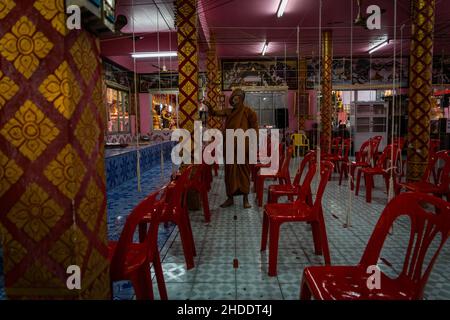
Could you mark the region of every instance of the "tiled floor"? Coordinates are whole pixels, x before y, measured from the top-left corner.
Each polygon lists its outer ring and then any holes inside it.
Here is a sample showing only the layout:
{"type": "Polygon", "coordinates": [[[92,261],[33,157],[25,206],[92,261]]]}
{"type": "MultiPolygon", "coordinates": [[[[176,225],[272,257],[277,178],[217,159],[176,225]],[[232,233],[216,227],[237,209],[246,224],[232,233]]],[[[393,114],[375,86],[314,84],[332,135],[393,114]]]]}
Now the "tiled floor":
{"type": "MultiPolygon", "coordinates": [[[[201,210],[190,212],[197,252],[195,268],[186,271],[180,239],[176,227],[162,247],[163,266],[169,299],[183,300],[212,299],[298,299],[301,276],[304,266],[323,264],[323,257],[314,255],[310,228],[304,223],[282,225],[277,277],[268,277],[267,272],[268,263],[267,254],[259,252],[260,245],[262,210],[254,205],[254,193],[250,197],[253,207],[247,210],[242,209],[242,199],[236,199],[234,207],[223,209],[218,206],[225,200],[225,193],[222,170],[218,176],[214,178],[213,186],[209,196],[212,219],[211,223],[205,224],[201,210]],[[238,268],[233,267],[233,259],[238,259],[238,268]]],[[[347,185],[338,186],[337,175],[329,183],[323,201],[328,236],[333,264],[356,264],[360,259],[368,239],[386,203],[387,195],[383,190],[381,181],[377,181],[372,204],[366,204],[363,186],[359,196],[350,198],[347,185]],[[351,228],[343,228],[347,212],[351,213],[351,228]]],[[[450,244],[447,243],[428,282],[425,295],[426,299],[450,299],[450,244]]],[[[390,275],[398,274],[400,258],[405,250],[404,246],[408,223],[400,220],[394,226],[393,235],[388,238],[380,260],[380,268],[390,275]]],[[[124,282],[114,286],[116,299],[125,299],[134,298],[132,286],[124,282]]],[[[294,172],[299,160],[295,159],[292,164],[292,172],[294,172]]],[[[123,191],[117,190],[118,195],[123,191]]],[[[266,186],[272,182],[268,181],[266,186]]]]}
{"type": "MultiPolygon", "coordinates": [[[[301,276],[304,266],[324,263],[322,257],[314,255],[310,228],[307,224],[295,223],[282,225],[277,277],[267,277],[267,254],[259,251],[261,233],[262,209],[255,206],[253,193],[250,197],[253,207],[247,210],[242,209],[242,199],[237,199],[234,207],[223,209],[218,206],[225,200],[225,190],[223,180],[223,171],[219,171],[219,176],[214,178],[212,189],[209,194],[212,221],[208,224],[204,223],[202,211],[190,212],[197,252],[195,268],[186,271],[182,249],[177,228],[172,226],[161,226],[159,240],[165,278],[169,299],[181,300],[214,299],[298,299],[301,276]],[[239,260],[238,268],[233,267],[233,259],[239,260]]],[[[387,194],[382,189],[383,183],[377,180],[372,204],[366,204],[363,185],[359,196],[350,195],[347,185],[338,186],[336,173],[327,187],[323,201],[324,211],[332,261],[333,264],[356,264],[359,260],[380,214],[386,203],[387,194]],[[347,212],[351,214],[351,228],[343,228],[347,212]]],[[[110,238],[117,239],[119,235],[127,214],[143,197],[167,181],[171,171],[171,165],[167,162],[163,176],[158,167],[144,173],[142,179],[142,192],[137,192],[135,179],[128,182],[108,192],[108,222],[110,238]]],[[[405,249],[408,222],[401,220],[395,223],[393,235],[389,237],[382,252],[379,265],[382,270],[390,275],[398,274],[401,258],[405,249]]],[[[425,299],[450,299],[450,245],[448,242],[442,252],[428,282],[425,292],[425,299]]],[[[133,289],[128,282],[116,282],[114,286],[114,299],[134,299],[133,289]]],[[[300,160],[294,159],[291,168],[293,173],[300,160]]],[[[267,181],[266,186],[273,182],[267,181]]]]}

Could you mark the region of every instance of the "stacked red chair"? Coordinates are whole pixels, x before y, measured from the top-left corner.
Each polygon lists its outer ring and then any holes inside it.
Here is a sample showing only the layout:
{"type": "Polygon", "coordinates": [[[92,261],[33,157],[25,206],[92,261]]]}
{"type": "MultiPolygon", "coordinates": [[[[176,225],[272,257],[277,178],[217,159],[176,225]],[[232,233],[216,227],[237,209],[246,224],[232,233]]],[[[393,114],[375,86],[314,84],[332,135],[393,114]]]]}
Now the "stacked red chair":
{"type": "Polygon", "coordinates": [[[322,160],[328,161],[332,162],[339,173],[345,169],[343,167],[342,169],[343,163],[344,163],[348,164],[349,160],[349,155],[351,147],[351,142],[353,141],[349,138],[347,138],[342,140],[342,147],[337,146],[340,148],[336,150],[338,151],[331,154],[324,154],[321,159],[322,160]]]}
{"type": "MultiPolygon", "coordinates": [[[[256,192],[256,179],[259,172],[261,168],[269,168],[271,165],[271,163],[262,163],[262,159],[261,156],[262,152],[259,152],[258,157],[258,163],[252,165],[252,176],[253,184],[255,192],[256,192]]],[[[279,143],[278,148],[278,152],[279,160],[280,164],[283,161],[284,157],[284,147],[282,143],[279,143]]],[[[271,147],[269,143],[267,151],[267,156],[270,157],[271,155],[271,147]]]]}
{"type": "Polygon", "coordinates": [[[354,188],[354,183],[355,171],[364,168],[371,167],[373,162],[376,157],[378,153],[378,149],[382,138],[381,136],[375,136],[364,142],[361,146],[359,152],[355,152],[355,161],[342,162],[340,172],[339,185],[341,185],[343,175],[348,176],[349,172],[352,178],[350,182],[352,191],[354,188]]]}
{"type": "MultiPolygon", "coordinates": [[[[289,184],[278,184],[270,185],[268,189],[268,203],[277,203],[279,198],[283,196],[287,196],[292,203],[294,196],[298,195],[300,188],[301,183],[300,182],[307,164],[308,166],[316,161],[316,151],[309,151],[302,160],[300,165],[297,171],[292,184],[288,183],[289,184]]],[[[312,203],[312,200],[309,202],[312,203]]]]}
{"type": "MultiPolygon", "coordinates": [[[[164,203],[162,204],[160,221],[164,223],[170,222],[175,223],[178,227],[186,262],[187,269],[190,269],[194,267],[194,256],[196,256],[196,250],[192,230],[187,207],[187,202],[188,180],[191,174],[193,167],[192,165],[186,167],[178,177],[164,188],[164,203]]],[[[148,221],[152,221],[153,217],[152,214],[144,217],[148,221]]]]}
{"type": "Polygon", "coordinates": [[[167,293],[157,244],[158,234],[158,228],[160,221],[161,211],[163,203],[155,198],[161,193],[158,191],[149,196],[138,204],[129,215],[126,220],[125,225],[118,241],[110,241],[108,244],[109,251],[110,271],[111,282],[127,280],[131,281],[134,288],[137,299],[154,299],[153,289],[150,271],[150,263],[153,266],[158,284],[159,292],[161,299],[167,300],[167,293]],[[133,242],[133,237],[137,228],[140,230],[140,243],[133,242]],[[153,216],[147,231],[145,216],[153,216]]]}
{"type": "Polygon", "coordinates": [[[423,293],[434,264],[441,250],[450,234],[450,204],[440,199],[430,195],[421,193],[403,193],[391,200],[384,210],[370,238],[359,264],[355,266],[314,266],[305,268],[303,273],[300,296],[301,299],[331,300],[414,300],[423,298],[423,293]],[[371,289],[367,286],[368,278],[373,272],[368,272],[369,267],[377,265],[384,242],[395,220],[401,216],[406,216],[410,218],[411,224],[410,236],[401,272],[397,278],[391,278],[380,271],[380,287],[371,289]],[[431,212],[425,209],[424,204],[431,208],[435,208],[435,212],[431,212]],[[429,246],[437,239],[437,248],[429,246]],[[427,256],[431,258],[425,264],[424,261],[427,256]],[[431,254],[427,255],[431,249],[431,254]]]}
{"type": "Polygon", "coordinates": [[[293,147],[291,146],[287,148],[286,155],[284,156],[280,166],[279,166],[278,170],[271,172],[268,174],[263,174],[260,172],[257,173],[256,180],[256,185],[255,185],[257,201],[258,201],[258,206],[262,206],[263,202],[264,183],[266,179],[278,179],[280,184],[291,184],[290,176],[289,167],[293,152],[293,147]]]}
{"type": "Polygon", "coordinates": [[[202,204],[204,214],[205,222],[209,223],[211,218],[210,210],[209,206],[208,193],[211,188],[211,182],[209,176],[211,172],[209,165],[204,163],[197,166],[192,178],[188,181],[187,190],[195,190],[200,196],[202,204]]]}
{"type": "Polygon", "coordinates": [[[327,160],[320,163],[320,180],[313,205],[307,203],[311,188],[311,183],[316,172],[317,165],[313,163],[309,165],[307,174],[301,187],[296,201],[292,203],[270,203],[265,206],[264,210],[261,243],[261,251],[265,251],[267,244],[268,236],[269,238],[269,276],[277,276],[277,270],[278,246],[280,228],[282,223],[289,222],[307,222],[311,224],[316,255],[323,254],[325,262],[325,264],[331,264],[330,256],[325,224],[323,215],[322,202],[323,195],[330,176],[333,170],[333,164],[327,160]]]}
{"type": "Polygon", "coordinates": [[[356,189],[355,194],[358,196],[359,192],[361,176],[363,175],[365,180],[366,196],[366,202],[370,203],[372,199],[372,190],[374,186],[374,176],[380,175],[384,178],[386,186],[386,190],[389,191],[389,181],[391,174],[394,176],[394,182],[396,178],[395,175],[395,166],[397,165],[400,153],[401,153],[399,146],[394,144],[386,146],[382,154],[377,160],[376,164],[373,168],[371,167],[362,168],[362,169],[358,171],[356,182],[356,189]],[[391,159],[391,155],[393,155],[393,159],[391,159]]]}

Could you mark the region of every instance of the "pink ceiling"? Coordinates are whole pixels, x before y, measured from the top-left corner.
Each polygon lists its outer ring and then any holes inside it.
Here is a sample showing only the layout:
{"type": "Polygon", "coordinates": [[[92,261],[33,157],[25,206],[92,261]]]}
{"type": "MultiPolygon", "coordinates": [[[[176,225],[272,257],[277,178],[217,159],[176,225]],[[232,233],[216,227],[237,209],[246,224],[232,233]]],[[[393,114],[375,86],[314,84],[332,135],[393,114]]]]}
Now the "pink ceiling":
{"type": "MultiPolygon", "coordinates": [[[[200,49],[203,58],[207,47],[210,34],[214,33],[217,40],[217,49],[220,58],[259,57],[265,40],[270,43],[267,52],[267,56],[295,56],[297,51],[297,25],[299,29],[299,43],[300,53],[309,56],[319,54],[319,0],[290,0],[282,17],[275,17],[279,0],[199,0],[200,49]]],[[[351,10],[352,0],[322,0],[322,29],[332,30],[333,46],[333,55],[338,56],[347,56],[351,54],[350,40],[352,15],[351,10]]],[[[382,39],[388,37],[392,42],[375,54],[388,56],[393,54],[394,44],[394,9],[392,0],[363,0],[361,10],[364,15],[368,4],[376,4],[387,11],[382,16],[382,30],[367,30],[358,26],[353,26],[353,56],[367,55],[368,50],[382,39]]],[[[155,1],[158,7],[173,2],[164,0],[135,0],[135,11],[130,6],[131,0],[119,0],[119,6],[124,14],[135,17],[135,32],[145,37],[136,43],[136,51],[157,51],[157,40],[154,22],[156,9],[155,1]],[[153,24],[147,20],[153,20],[153,24]]],[[[450,52],[450,7],[447,0],[436,0],[435,46],[433,50],[437,53],[450,52]]],[[[397,0],[397,52],[402,48],[404,53],[409,50],[410,19],[410,0],[397,0]],[[403,23],[403,42],[400,38],[403,23]]],[[[129,55],[133,48],[131,39],[118,39],[110,41],[102,41],[102,53],[113,60],[124,65],[134,65],[129,55]]],[[[158,60],[137,60],[138,72],[153,72],[157,69],[151,66],[158,60]]],[[[166,24],[166,32],[160,33],[159,50],[169,51],[169,29],[166,24]]],[[[176,34],[172,30],[171,49],[176,50],[176,34]]],[[[353,20],[357,17],[357,2],[353,0],[353,20]]],[[[164,30],[160,15],[158,30],[164,30]]],[[[172,66],[167,68],[176,68],[176,61],[172,61],[172,66]]],[[[126,33],[131,29],[122,29],[126,33]]],[[[160,8],[160,12],[166,12],[160,8]]]]}

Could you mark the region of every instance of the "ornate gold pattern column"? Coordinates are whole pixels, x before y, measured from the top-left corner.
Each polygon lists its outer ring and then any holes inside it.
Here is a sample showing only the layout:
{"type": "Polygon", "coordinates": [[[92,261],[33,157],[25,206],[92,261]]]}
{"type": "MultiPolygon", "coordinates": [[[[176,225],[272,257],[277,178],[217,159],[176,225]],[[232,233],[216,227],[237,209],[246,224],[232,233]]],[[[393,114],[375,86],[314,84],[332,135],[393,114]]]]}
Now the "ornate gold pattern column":
{"type": "Polygon", "coordinates": [[[323,143],[322,149],[328,150],[331,143],[332,127],[332,56],[332,32],[327,30],[322,32],[322,74],[321,89],[322,99],[320,112],[321,118],[321,135],[323,143]]]}
{"type": "Polygon", "coordinates": [[[104,158],[104,111],[99,42],[85,31],[70,31],[66,30],[64,0],[39,0],[33,1],[1,0],[0,8],[0,232],[4,256],[5,288],[8,299],[110,299],[110,290],[107,236],[104,158]],[[66,283],[68,276],[66,270],[69,265],[78,265],[81,270],[81,289],[68,290],[66,283]]]}
{"type": "Polygon", "coordinates": [[[421,179],[428,162],[428,158],[430,131],[430,117],[432,89],[433,38],[435,14],[435,0],[412,0],[412,26],[411,39],[409,83],[408,130],[409,134],[408,141],[407,172],[407,178],[412,181],[421,179]]]}
{"type": "Polygon", "coordinates": [[[179,91],[179,126],[193,133],[194,125],[194,121],[198,119],[198,57],[197,34],[197,0],[176,0],[177,15],[176,18],[177,28],[178,50],[179,91]]]}
{"type": "MultiPolygon", "coordinates": [[[[220,93],[220,81],[218,71],[218,61],[216,51],[216,44],[214,34],[211,38],[210,45],[207,55],[206,68],[207,66],[207,78],[208,82],[207,87],[207,96],[208,100],[213,107],[216,108],[218,107],[218,101],[220,93]]],[[[216,117],[208,116],[208,127],[212,128],[216,128],[220,129],[222,126],[222,121],[221,117],[216,117]]]]}

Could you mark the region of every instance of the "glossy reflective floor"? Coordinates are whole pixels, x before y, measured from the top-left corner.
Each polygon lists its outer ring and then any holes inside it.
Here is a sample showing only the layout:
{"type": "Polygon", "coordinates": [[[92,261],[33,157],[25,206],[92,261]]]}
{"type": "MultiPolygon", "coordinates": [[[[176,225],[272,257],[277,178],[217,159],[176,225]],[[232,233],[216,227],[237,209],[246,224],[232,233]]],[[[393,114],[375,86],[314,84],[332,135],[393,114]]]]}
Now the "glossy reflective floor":
{"type": "MultiPolygon", "coordinates": [[[[225,200],[225,190],[223,180],[223,171],[219,171],[219,176],[214,178],[212,189],[209,194],[212,222],[205,225],[202,211],[194,211],[190,212],[197,252],[196,267],[188,271],[185,267],[184,258],[177,228],[161,226],[160,244],[169,299],[185,300],[212,299],[298,299],[302,271],[305,266],[323,264],[323,257],[314,255],[310,226],[300,223],[285,224],[282,228],[280,240],[277,277],[268,277],[267,272],[268,254],[260,252],[260,243],[262,216],[262,209],[255,206],[253,193],[251,197],[253,209],[242,210],[242,198],[237,198],[234,207],[223,209],[218,206],[225,200]],[[233,259],[238,259],[238,267],[234,268],[233,259]]],[[[338,186],[336,172],[327,187],[323,202],[328,236],[333,264],[357,264],[387,199],[382,181],[377,181],[372,204],[366,204],[363,186],[358,197],[352,196],[350,210],[348,185],[338,186]],[[347,211],[351,213],[351,228],[343,228],[347,211]]],[[[394,276],[399,272],[405,250],[408,228],[408,221],[399,220],[394,226],[393,235],[389,237],[382,252],[379,267],[389,275],[394,276]]],[[[428,282],[425,292],[425,299],[450,299],[450,243],[447,243],[442,252],[428,282]]],[[[134,299],[134,294],[131,285],[125,282],[119,282],[114,284],[114,299],[134,299]]],[[[294,159],[291,165],[291,173],[295,171],[300,159],[294,159]]],[[[109,209],[113,210],[118,205],[109,197],[109,209]]],[[[125,190],[120,188],[113,191],[118,195],[124,195],[125,190]]],[[[137,200],[137,194],[133,190],[130,199],[137,200]]],[[[266,186],[274,182],[268,181],[266,186]]]]}

